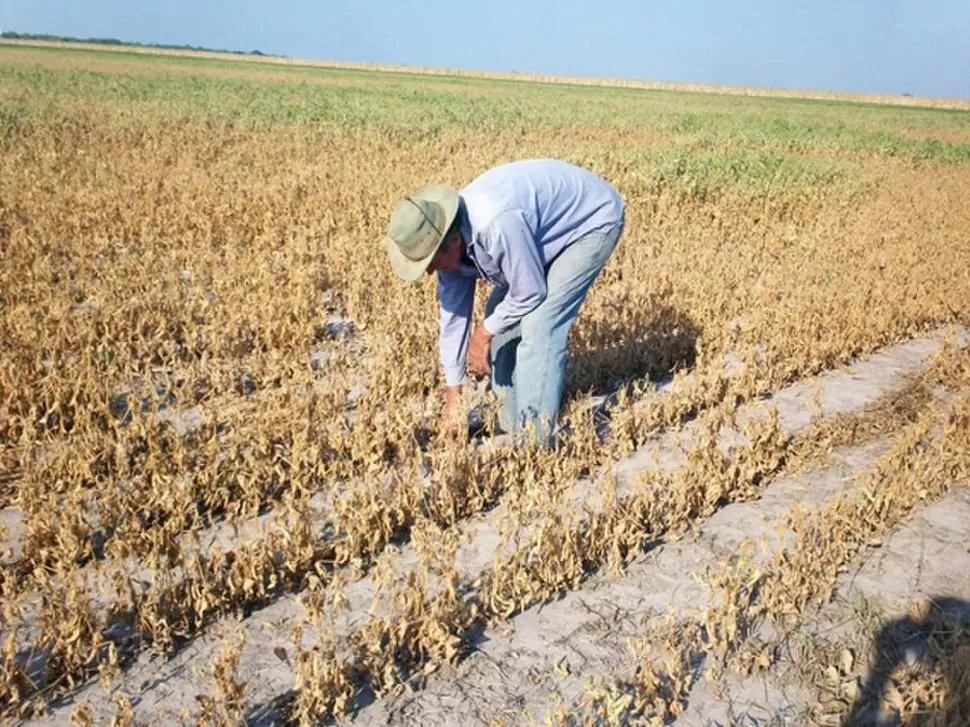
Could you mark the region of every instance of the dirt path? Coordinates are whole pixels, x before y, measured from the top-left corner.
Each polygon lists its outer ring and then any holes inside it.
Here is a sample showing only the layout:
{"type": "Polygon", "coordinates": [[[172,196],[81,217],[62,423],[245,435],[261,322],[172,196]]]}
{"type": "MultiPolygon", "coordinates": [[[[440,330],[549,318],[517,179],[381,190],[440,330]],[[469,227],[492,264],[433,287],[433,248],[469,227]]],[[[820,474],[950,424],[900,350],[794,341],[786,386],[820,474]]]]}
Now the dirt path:
{"type": "MultiPolygon", "coordinates": [[[[453,670],[443,670],[419,693],[380,701],[363,710],[355,722],[366,725],[403,724],[443,725],[486,724],[492,717],[520,725],[531,719],[540,724],[560,706],[569,707],[580,702],[587,678],[596,677],[612,681],[632,678],[627,640],[643,634],[649,620],[670,611],[676,616],[686,616],[708,603],[709,590],[691,577],[717,564],[720,557],[732,555],[744,541],[772,535],[780,519],[794,503],[820,504],[844,489],[854,474],[869,466],[889,448],[885,442],[855,448],[838,454],[830,467],[811,473],[782,478],[769,486],[758,501],[727,505],[710,518],[694,537],[664,544],[635,560],[622,577],[600,576],[553,603],[535,607],[485,632],[472,654],[453,670]]],[[[725,696],[725,707],[759,704],[774,713],[802,711],[807,695],[789,693],[771,682],[755,685],[740,682],[725,696]]],[[[695,705],[694,712],[708,713],[712,711],[695,705]]]]}
{"type": "MultiPolygon", "coordinates": [[[[775,480],[756,502],[729,504],[704,523],[695,539],[666,543],[638,559],[621,578],[601,574],[556,602],[527,610],[507,622],[486,630],[469,656],[453,669],[440,670],[417,694],[378,700],[361,708],[354,719],[365,724],[480,724],[499,716],[516,725],[527,713],[539,719],[558,704],[570,705],[580,698],[586,676],[621,675],[625,664],[624,638],[636,634],[647,618],[668,609],[698,606],[707,596],[707,591],[690,577],[716,561],[718,555],[735,551],[742,541],[773,532],[775,522],[793,502],[824,502],[842,489],[854,473],[865,469],[889,444],[882,442],[841,452],[823,470],[775,480]]],[[[239,633],[246,639],[237,676],[246,683],[251,722],[270,723],[274,717],[272,704],[292,690],[295,681],[289,660],[292,628],[303,620],[303,611],[296,599],[287,595],[241,621],[224,619],[172,658],[162,662],[142,653],[107,694],[96,682],[84,687],[36,724],[62,724],[79,704],[88,705],[97,725],[113,714],[112,695],[122,691],[132,699],[137,720],[153,724],[180,724],[199,707],[195,697],[208,691],[204,675],[212,659],[225,647],[224,634],[239,633]]],[[[946,333],[896,345],[842,370],[829,372],[778,391],[772,399],[744,407],[738,418],[753,417],[770,405],[777,406],[783,430],[792,435],[807,428],[820,408],[823,417],[861,411],[884,395],[901,390],[940,348],[946,333]]],[[[492,561],[499,539],[499,514],[471,519],[462,525],[465,541],[457,560],[462,579],[471,584],[492,561]]],[[[684,433],[662,436],[616,467],[621,487],[632,487],[648,470],[671,470],[682,461],[681,447],[694,436],[688,426],[684,433]]],[[[778,714],[797,713],[805,703],[805,695],[775,686],[739,682],[727,691],[730,709],[763,707],[778,714]]],[[[347,585],[350,610],[338,624],[338,637],[365,622],[376,585],[369,576],[347,585]]],[[[702,682],[696,687],[683,720],[705,720],[716,712],[714,705],[705,712],[702,682]]],[[[410,545],[403,545],[392,562],[399,573],[418,567],[418,554],[410,545]]],[[[575,496],[595,511],[598,492],[578,484],[575,496]]],[[[737,432],[723,431],[724,446],[740,441],[737,432]]],[[[961,329],[956,336],[965,343],[967,332],[961,329]]],[[[304,636],[308,648],[313,634],[304,636]]]]}

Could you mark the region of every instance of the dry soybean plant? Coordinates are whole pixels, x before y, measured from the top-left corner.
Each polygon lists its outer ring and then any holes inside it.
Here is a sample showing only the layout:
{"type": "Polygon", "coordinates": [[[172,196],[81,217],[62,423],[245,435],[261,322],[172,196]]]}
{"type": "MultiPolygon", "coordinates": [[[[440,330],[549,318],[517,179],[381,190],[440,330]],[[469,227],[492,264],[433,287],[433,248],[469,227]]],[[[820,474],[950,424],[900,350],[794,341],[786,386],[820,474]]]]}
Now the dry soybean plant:
{"type": "MultiPolygon", "coordinates": [[[[145,649],[173,654],[224,615],[241,614],[297,591],[322,593],[306,620],[318,624],[315,646],[296,655],[294,718],[307,722],[347,712],[363,681],[383,691],[459,657],[470,629],[575,587],[596,567],[621,567],[652,536],[681,532],[732,500],[751,498],[797,452],[772,418],[753,424],[746,447],[725,458],[713,439],[739,404],[886,344],[969,316],[970,282],[963,272],[970,172],[958,161],[894,157],[829,139],[765,140],[767,150],[748,147],[743,133],[709,139],[679,123],[685,101],[604,95],[616,117],[591,125],[558,116],[560,90],[501,92],[478,80],[454,103],[485,104],[507,122],[435,127],[399,97],[360,124],[233,118],[231,83],[257,84],[250,71],[191,66],[213,100],[212,116],[186,105],[179,75],[151,65],[22,50],[0,59],[0,262],[0,503],[24,531],[0,543],[1,712],[25,716],[94,676],[111,677],[145,649]],[[379,244],[393,199],[428,180],[462,185],[492,164],[528,156],[558,156],[584,165],[612,181],[627,201],[627,232],[574,326],[565,411],[571,433],[557,453],[439,441],[434,286],[404,286],[383,266],[379,244]],[[421,550],[422,568],[384,593],[386,607],[344,644],[324,633],[345,579],[366,577],[393,543],[409,539],[421,550]],[[683,469],[628,493],[616,493],[608,469],[657,433],[699,416],[705,433],[683,469]],[[461,524],[500,505],[510,514],[499,556],[474,588],[456,575],[454,554],[461,524]],[[171,87],[171,98],[105,98],[72,84],[86,63],[126,89],[154,79],[171,87]],[[603,493],[603,506],[591,510],[572,500],[573,486],[583,479],[603,493]],[[590,416],[588,393],[607,396],[609,403],[590,416]],[[654,113],[655,128],[628,120],[654,113]],[[514,122],[519,113],[548,123],[514,122]]],[[[815,552],[822,521],[848,513],[867,526],[890,521],[918,502],[878,498],[869,504],[792,521],[804,538],[773,577],[779,594],[825,593],[816,570],[865,543],[847,532],[843,555],[815,552]]],[[[202,706],[199,720],[236,720],[244,695],[232,652],[215,665],[221,690],[202,706]]],[[[942,466],[921,455],[917,440],[896,462],[935,479],[942,466]]],[[[253,94],[291,92],[304,77],[280,67],[275,90],[252,84],[253,94]]],[[[333,94],[356,81],[326,76],[302,90],[333,94]]],[[[683,688],[679,672],[656,683],[654,692],[673,695],[683,688]]],[[[947,463],[963,466],[950,444],[956,425],[944,422],[947,463]]],[[[378,73],[358,82],[377,93],[394,93],[378,73]]],[[[131,723],[132,706],[119,697],[115,722],[131,723]]],[[[713,97],[692,108],[715,114],[726,101],[713,97]]],[[[446,82],[426,79],[431,90],[455,94],[446,82]]],[[[724,650],[741,637],[721,634],[724,650]]]]}

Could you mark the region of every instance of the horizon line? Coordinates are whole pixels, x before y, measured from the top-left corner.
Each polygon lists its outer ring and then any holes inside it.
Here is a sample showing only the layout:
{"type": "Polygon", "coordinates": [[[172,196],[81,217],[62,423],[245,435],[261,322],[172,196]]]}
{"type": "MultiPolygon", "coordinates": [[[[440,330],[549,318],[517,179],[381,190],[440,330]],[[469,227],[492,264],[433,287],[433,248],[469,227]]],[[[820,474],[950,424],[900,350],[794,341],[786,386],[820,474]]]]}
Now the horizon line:
{"type": "MultiPolygon", "coordinates": [[[[970,110],[970,98],[930,96],[904,93],[893,94],[870,92],[833,91],[782,87],[725,85],[697,82],[662,81],[615,77],[544,73],[529,71],[502,71],[360,61],[348,61],[294,57],[254,51],[196,49],[187,45],[138,43],[111,38],[56,40],[50,39],[0,37],[0,45],[79,49],[118,53],[129,52],[147,55],[164,55],[237,61],[241,62],[383,72],[405,73],[416,75],[460,77],[566,85],[594,86],[722,95],[801,99],[824,101],[864,103],[966,111],[970,110]]],[[[20,35],[43,35],[24,33],[20,35]]]]}

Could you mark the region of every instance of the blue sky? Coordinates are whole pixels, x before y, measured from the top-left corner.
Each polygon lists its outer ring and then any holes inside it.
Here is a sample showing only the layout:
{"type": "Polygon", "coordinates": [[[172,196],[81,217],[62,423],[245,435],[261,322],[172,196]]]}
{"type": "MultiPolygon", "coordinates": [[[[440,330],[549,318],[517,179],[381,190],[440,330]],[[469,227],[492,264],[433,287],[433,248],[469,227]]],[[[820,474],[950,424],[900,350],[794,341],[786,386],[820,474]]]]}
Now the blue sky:
{"type": "Polygon", "coordinates": [[[476,2],[385,0],[173,0],[145,3],[122,0],[0,0],[0,29],[82,37],[114,37],[129,41],[181,44],[270,53],[307,58],[618,77],[672,81],[970,98],[970,0],[730,0],[600,0],[593,2],[538,0],[487,0],[476,2]]]}

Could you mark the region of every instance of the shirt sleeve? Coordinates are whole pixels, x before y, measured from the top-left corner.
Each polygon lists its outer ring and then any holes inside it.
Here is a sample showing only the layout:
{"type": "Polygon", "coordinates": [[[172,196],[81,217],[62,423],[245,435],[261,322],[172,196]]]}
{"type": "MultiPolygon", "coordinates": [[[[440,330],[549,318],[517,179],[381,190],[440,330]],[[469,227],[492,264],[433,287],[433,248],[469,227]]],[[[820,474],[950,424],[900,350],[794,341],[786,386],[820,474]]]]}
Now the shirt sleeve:
{"type": "Polygon", "coordinates": [[[466,375],[467,351],[475,288],[475,278],[450,274],[443,271],[438,271],[438,293],[440,308],[440,330],[439,349],[447,387],[458,386],[464,383],[466,375]]]}
{"type": "Polygon", "coordinates": [[[547,286],[544,267],[532,232],[520,212],[509,212],[499,216],[492,224],[489,251],[493,259],[502,272],[508,285],[508,291],[502,301],[484,321],[484,327],[494,336],[514,327],[526,315],[544,301],[547,295],[547,286]]]}

